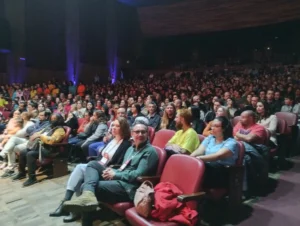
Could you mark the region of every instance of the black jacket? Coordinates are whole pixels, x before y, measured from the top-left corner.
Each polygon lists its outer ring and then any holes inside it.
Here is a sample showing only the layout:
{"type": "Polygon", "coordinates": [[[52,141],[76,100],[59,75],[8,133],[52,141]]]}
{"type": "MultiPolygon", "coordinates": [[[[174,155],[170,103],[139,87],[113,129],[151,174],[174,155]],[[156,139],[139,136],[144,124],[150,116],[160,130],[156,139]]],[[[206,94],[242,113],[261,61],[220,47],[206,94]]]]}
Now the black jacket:
{"type": "MultiPolygon", "coordinates": [[[[111,159],[107,164],[107,166],[112,165],[118,165],[122,163],[123,161],[124,156],[127,150],[131,145],[131,142],[128,140],[123,140],[122,142],[111,159]]],[[[100,160],[102,157],[102,151],[98,154],[97,160],[100,160]]],[[[107,143],[102,150],[106,147],[108,143],[107,143]]]]}

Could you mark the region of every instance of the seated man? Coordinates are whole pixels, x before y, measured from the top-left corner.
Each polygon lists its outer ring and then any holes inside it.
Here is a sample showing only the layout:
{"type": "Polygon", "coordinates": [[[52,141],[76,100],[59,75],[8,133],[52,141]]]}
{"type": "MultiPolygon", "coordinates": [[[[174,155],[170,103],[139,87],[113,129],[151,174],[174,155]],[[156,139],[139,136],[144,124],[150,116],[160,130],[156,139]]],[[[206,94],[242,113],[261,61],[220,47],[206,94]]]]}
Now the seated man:
{"type": "Polygon", "coordinates": [[[264,127],[256,123],[255,118],[255,113],[250,110],[246,110],[248,111],[244,111],[241,115],[241,118],[239,123],[237,123],[233,130],[233,134],[236,140],[243,141],[247,143],[260,144],[264,144],[266,140],[266,132],[264,127]]]}
{"type": "Polygon", "coordinates": [[[195,151],[198,147],[200,143],[199,138],[196,132],[192,127],[191,122],[192,124],[192,114],[190,110],[184,109],[182,109],[178,111],[178,112],[175,119],[176,123],[176,127],[179,131],[178,130],[175,134],[167,144],[165,148],[168,151],[173,152],[169,154],[179,153],[186,154],[190,154],[195,151]]]}
{"type": "Polygon", "coordinates": [[[53,152],[51,145],[52,144],[58,143],[62,141],[65,135],[65,132],[63,127],[64,123],[63,117],[59,114],[52,114],[51,119],[50,126],[43,130],[34,134],[30,139],[27,145],[27,149],[21,151],[19,157],[19,173],[12,178],[14,180],[19,180],[26,177],[26,173],[25,169],[27,164],[28,174],[28,180],[23,183],[23,187],[29,186],[37,182],[36,178],[35,173],[37,167],[36,164],[36,159],[49,156],[54,153],[53,152]]]}
{"type": "MultiPolygon", "coordinates": [[[[127,149],[122,165],[119,169],[108,168],[100,164],[96,161],[93,161],[88,164],[84,178],[83,192],[81,196],[70,201],[63,202],[65,210],[72,212],[88,212],[96,210],[98,206],[98,201],[113,203],[131,201],[133,201],[136,190],[140,185],[136,178],[143,176],[151,176],[155,174],[158,164],[158,156],[156,150],[149,144],[147,139],[148,135],[148,129],[146,125],[138,123],[133,126],[131,134],[134,142],[133,146],[127,149]]],[[[91,225],[91,223],[83,222],[84,225],[91,225]]],[[[83,216],[83,220],[91,220],[83,216]]]]}
{"type": "Polygon", "coordinates": [[[161,123],[161,118],[159,114],[157,112],[157,106],[154,102],[150,102],[152,103],[148,104],[148,111],[149,113],[147,117],[149,120],[149,126],[153,127],[156,130],[154,131],[158,131],[161,123]]]}

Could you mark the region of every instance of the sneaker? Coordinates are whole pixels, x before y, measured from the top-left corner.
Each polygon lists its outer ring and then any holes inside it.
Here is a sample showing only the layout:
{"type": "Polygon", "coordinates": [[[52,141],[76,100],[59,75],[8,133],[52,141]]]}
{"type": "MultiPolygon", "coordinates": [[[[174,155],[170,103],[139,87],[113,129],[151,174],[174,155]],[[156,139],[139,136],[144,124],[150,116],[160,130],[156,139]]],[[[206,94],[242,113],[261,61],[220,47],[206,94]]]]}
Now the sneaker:
{"type": "Polygon", "coordinates": [[[18,172],[20,173],[18,173],[14,176],[12,178],[13,181],[20,180],[26,178],[26,174],[24,173],[18,172]]]}
{"type": "Polygon", "coordinates": [[[0,170],[3,170],[6,166],[7,168],[8,163],[7,162],[3,162],[0,167],[0,170]]]}
{"type": "Polygon", "coordinates": [[[13,171],[15,170],[6,170],[4,174],[1,175],[1,178],[7,178],[13,176],[15,172],[13,171]]]}
{"type": "Polygon", "coordinates": [[[84,191],[81,196],[75,198],[69,201],[65,201],[63,205],[64,209],[65,210],[71,212],[79,213],[80,212],[90,212],[95,211],[98,207],[99,205],[96,197],[94,193],[90,191],[84,191]]]}

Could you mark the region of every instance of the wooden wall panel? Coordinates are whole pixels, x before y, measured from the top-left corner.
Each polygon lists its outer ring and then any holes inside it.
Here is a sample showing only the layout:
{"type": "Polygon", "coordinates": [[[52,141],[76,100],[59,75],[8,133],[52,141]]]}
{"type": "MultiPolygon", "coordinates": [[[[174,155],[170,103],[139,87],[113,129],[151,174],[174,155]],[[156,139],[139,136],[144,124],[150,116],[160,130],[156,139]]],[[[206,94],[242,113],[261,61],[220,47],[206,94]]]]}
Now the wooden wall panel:
{"type": "Polygon", "coordinates": [[[147,36],[163,36],[189,34],[237,29],[271,24],[293,20],[300,19],[300,0],[249,0],[245,1],[237,0],[185,0],[185,1],[169,5],[159,6],[143,7],[139,8],[139,13],[142,31],[147,36]]]}

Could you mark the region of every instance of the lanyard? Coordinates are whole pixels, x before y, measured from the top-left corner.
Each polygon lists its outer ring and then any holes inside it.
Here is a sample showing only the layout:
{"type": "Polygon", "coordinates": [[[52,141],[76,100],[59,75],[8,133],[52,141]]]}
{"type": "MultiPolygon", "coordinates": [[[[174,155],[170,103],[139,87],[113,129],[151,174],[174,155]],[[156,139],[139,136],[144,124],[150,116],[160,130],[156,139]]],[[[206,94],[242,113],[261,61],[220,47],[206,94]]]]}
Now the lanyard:
{"type": "Polygon", "coordinates": [[[139,155],[139,151],[140,153],[146,146],[146,145],[141,149],[139,150],[135,149],[133,150],[137,152],[132,155],[131,154],[131,158],[130,156],[126,161],[126,162],[130,162],[138,153],[139,155]]]}
{"type": "Polygon", "coordinates": [[[115,150],[115,147],[119,145],[120,145],[120,143],[124,140],[122,139],[117,142],[111,147],[110,146],[112,145],[107,145],[102,152],[104,153],[102,154],[107,153],[108,154],[109,153],[114,150],[115,150]],[[105,150],[108,149],[110,150],[105,150]]]}

